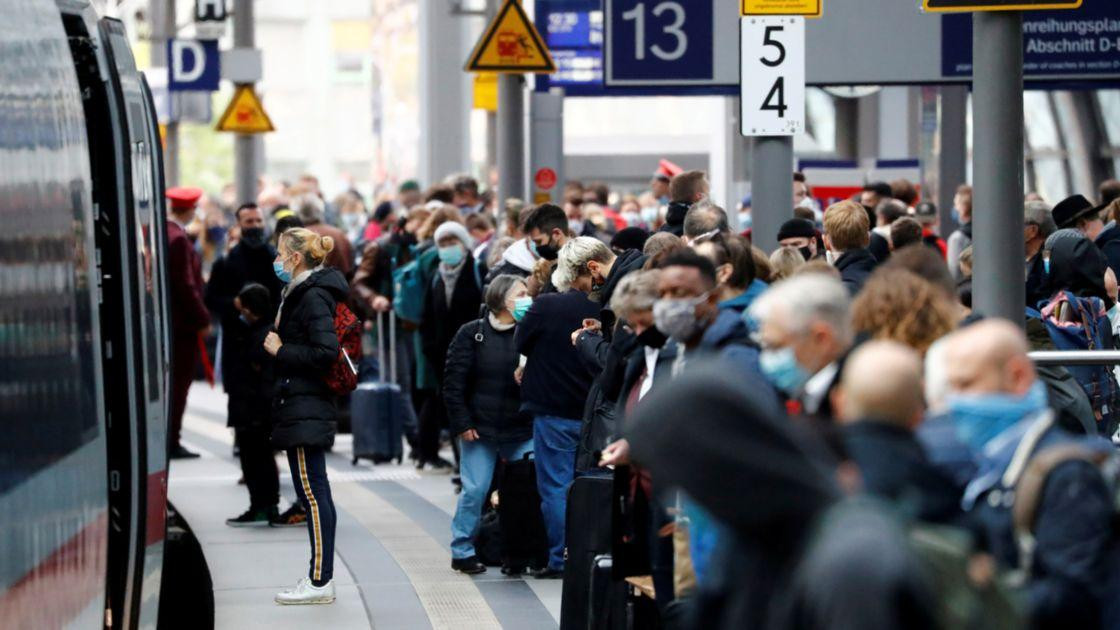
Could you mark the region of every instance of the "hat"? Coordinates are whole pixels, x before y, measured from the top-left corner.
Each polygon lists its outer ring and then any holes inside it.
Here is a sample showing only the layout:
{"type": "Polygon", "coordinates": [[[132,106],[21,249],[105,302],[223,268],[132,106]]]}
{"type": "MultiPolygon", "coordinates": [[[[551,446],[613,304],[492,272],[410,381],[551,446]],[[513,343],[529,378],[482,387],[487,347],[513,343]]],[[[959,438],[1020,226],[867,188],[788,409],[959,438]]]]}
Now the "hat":
{"type": "Polygon", "coordinates": [[[469,250],[473,245],[473,241],[464,225],[454,221],[446,221],[437,228],[434,234],[434,241],[438,244],[443,239],[449,236],[456,238],[469,250]]]}
{"type": "Polygon", "coordinates": [[[790,238],[814,238],[818,235],[815,225],[810,220],[799,218],[794,218],[783,223],[779,230],[777,238],[779,241],[790,238]]]}
{"type": "Polygon", "coordinates": [[[649,237],[649,232],[641,227],[631,226],[618,231],[610,241],[610,247],[622,250],[628,250],[632,249],[641,250],[644,246],[649,237]]]}
{"type": "Polygon", "coordinates": [[[1085,236],[1078,230],[1070,228],[1064,228],[1056,231],[1047,238],[1044,244],[1044,249],[1048,251],[1052,250],[1058,241],[1069,240],[1085,239],[1085,236]]]}
{"type": "Polygon", "coordinates": [[[922,201],[915,206],[914,211],[915,218],[921,223],[925,224],[934,222],[937,217],[937,208],[934,203],[927,201],[922,201]]]}
{"type": "Polygon", "coordinates": [[[400,184],[398,191],[401,193],[408,192],[413,192],[421,190],[418,183],[416,180],[409,179],[411,180],[406,180],[400,184]]]}
{"type": "Polygon", "coordinates": [[[667,181],[682,173],[684,169],[678,165],[666,159],[660,159],[657,170],[654,172],[653,177],[667,181]]]}
{"type": "Polygon", "coordinates": [[[1104,206],[1096,206],[1082,195],[1078,194],[1066,198],[1055,206],[1052,211],[1052,215],[1057,227],[1062,228],[1072,227],[1076,225],[1077,220],[1086,215],[1101,210],[1104,206]]]}
{"type": "Polygon", "coordinates": [[[373,215],[374,220],[379,223],[385,221],[393,211],[393,204],[388,201],[382,201],[376,208],[373,215]]]}
{"type": "Polygon", "coordinates": [[[174,187],[166,190],[165,194],[170,202],[172,208],[184,210],[195,207],[203,193],[201,189],[190,187],[174,187]]]}
{"type": "Polygon", "coordinates": [[[748,193],[742,198],[740,206],[742,208],[751,208],[752,202],[752,193],[748,193]]]}

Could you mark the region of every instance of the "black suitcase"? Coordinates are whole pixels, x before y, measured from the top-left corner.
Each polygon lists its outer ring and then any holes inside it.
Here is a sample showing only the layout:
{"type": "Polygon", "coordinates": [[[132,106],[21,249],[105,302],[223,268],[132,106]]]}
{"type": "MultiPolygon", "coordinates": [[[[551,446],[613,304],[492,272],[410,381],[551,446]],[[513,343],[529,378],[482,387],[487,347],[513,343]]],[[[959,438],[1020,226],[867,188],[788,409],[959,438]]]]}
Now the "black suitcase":
{"type": "Polygon", "coordinates": [[[589,579],[590,589],[589,604],[587,615],[588,623],[586,627],[590,630],[628,630],[628,597],[629,585],[624,581],[613,578],[612,557],[608,554],[594,556],[589,579]]]}
{"type": "Polygon", "coordinates": [[[535,464],[530,453],[520,460],[506,462],[501,467],[501,480],[499,486],[498,518],[501,527],[503,572],[509,574],[518,574],[529,568],[537,569],[547,566],[549,550],[547,536],[541,510],[541,499],[538,491],[535,464]]]}
{"type": "Polygon", "coordinates": [[[386,463],[395,459],[399,464],[403,459],[403,427],[407,404],[397,383],[396,364],[396,331],[395,312],[389,311],[389,360],[388,382],[386,378],[386,365],[384,325],[380,316],[376,317],[378,331],[378,383],[360,383],[351,396],[351,427],[353,439],[352,464],[356,465],[359,459],[370,459],[375,464],[386,463]]]}
{"type": "Polygon", "coordinates": [[[592,621],[589,615],[591,604],[591,574],[596,556],[609,554],[611,549],[611,505],[613,490],[613,478],[608,470],[606,473],[595,473],[576,478],[569,488],[566,515],[566,555],[563,579],[560,626],[561,630],[586,630],[592,621]]]}

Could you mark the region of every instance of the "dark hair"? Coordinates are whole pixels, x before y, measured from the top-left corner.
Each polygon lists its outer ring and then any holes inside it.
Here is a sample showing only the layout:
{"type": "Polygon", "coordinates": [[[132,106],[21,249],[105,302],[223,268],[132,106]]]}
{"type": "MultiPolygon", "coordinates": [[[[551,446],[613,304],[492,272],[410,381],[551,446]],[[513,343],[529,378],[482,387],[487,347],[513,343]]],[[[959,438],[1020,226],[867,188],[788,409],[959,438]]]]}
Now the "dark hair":
{"type": "Polygon", "coordinates": [[[672,202],[693,203],[696,195],[706,182],[706,174],[702,171],[693,170],[676,175],[671,181],[669,194],[672,202]]]}
{"type": "Polygon", "coordinates": [[[258,283],[247,283],[242,287],[237,296],[242,306],[258,318],[267,318],[271,316],[273,309],[271,294],[266,287],[258,283]]]}
{"type": "Polygon", "coordinates": [[[890,182],[891,195],[908,206],[913,205],[918,197],[918,192],[914,184],[905,178],[901,178],[890,182]]]}
{"type": "Polygon", "coordinates": [[[424,195],[424,202],[438,201],[445,204],[452,204],[454,197],[454,190],[450,185],[442,184],[437,184],[429,188],[424,195]]]}
{"type": "Polygon", "coordinates": [[[546,203],[529,209],[523,213],[521,227],[522,233],[527,235],[534,229],[538,230],[543,234],[549,234],[554,228],[566,233],[568,229],[568,220],[565,211],[555,204],[546,203]]]}
{"type": "Polygon", "coordinates": [[[474,213],[467,216],[465,220],[465,227],[469,230],[490,230],[494,229],[494,225],[490,217],[483,213],[474,213]]]}
{"type": "Polygon", "coordinates": [[[886,220],[886,224],[890,225],[900,218],[907,215],[907,207],[901,202],[892,198],[887,198],[880,201],[875,210],[876,216],[881,216],[886,220]]]}
{"type": "Polygon", "coordinates": [[[294,228],[303,227],[303,223],[297,216],[291,215],[280,218],[277,222],[273,234],[274,238],[277,238],[286,231],[294,228]]]}
{"type": "Polygon", "coordinates": [[[470,193],[477,196],[479,191],[479,186],[477,181],[472,177],[464,175],[456,178],[452,184],[454,192],[459,194],[466,193],[470,193]]]}
{"type": "Polygon", "coordinates": [[[923,278],[942,291],[951,299],[957,296],[957,285],[951,275],[945,262],[934,248],[922,243],[915,243],[895,250],[883,265],[884,268],[897,269],[905,269],[914,273],[923,278]]]}
{"type": "Polygon", "coordinates": [[[892,245],[895,251],[916,243],[921,243],[922,239],[922,226],[914,219],[910,217],[900,217],[890,224],[890,236],[892,245]]]}
{"type": "Polygon", "coordinates": [[[793,181],[796,182],[804,183],[807,181],[805,176],[803,172],[797,171],[793,171],[793,181]]]}
{"type": "Polygon", "coordinates": [[[620,252],[632,249],[638,250],[642,250],[650,235],[648,231],[640,227],[633,226],[624,228],[616,233],[610,242],[610,247],[617,252],[620,252]]]}
{"type": "Polygon", "coordinates": [[[240,204],[235,211],[234,216],[235,220],[240,220],[240,215],[243,210],[259,210],[258,204],[251,202],[240,204]]]}
{"type": "Polygon", "coordinates": [[[602,206],[607,206],[609,203],[609,186],[605,183],[600,181],[596,181],[588,184],[584,191],[590,191],[594,193],[598,204],[602,206]]]}
{"type": "Polygon", "coordinates": [[[881,181],[871,182],[862,187],[863,191],[873,192],[881,197],[888,198],[892,197],[892,190],[890,184],[881,181]]]}
{"type": "Polygon", "coordinates": [[[682,249],[672,253],[664,258],[660,264],[660,269],[665,269],[676,266],[693,268],[697,270],[702,277],[706,279],[709,287],[713,287],[717,284],[716,269],[711,260],[698,254],[694,251],[690,249],[682,249]]]}
{"type": "Polygon", "coordinates": [[[1112,178],[1101,183],[1099,187],[1099,191],[1101,199],[1101,205],[1108,205],[1114,200],[1120,197],[1120,182],[1112,178]]]}
{"type": "Polygon", "coordinates": [[[730,287],[737,289],[744,289],[754,281],[756,274],[756,267],[749,243],[743,237],[736,235],[727,236],[723,235],[718,235],[696,246],[710,245],[714,259],[710,259],[715,267],[730,264],[732,268],[732,272],[727,282],[730,287]]]}
{"type": "Polygon", "coordinates": [[[373,218],[375,222],[380,223],[386,220],[393,212],[393,204],[389,201],[380,202],[374,211],[373,218]]]}

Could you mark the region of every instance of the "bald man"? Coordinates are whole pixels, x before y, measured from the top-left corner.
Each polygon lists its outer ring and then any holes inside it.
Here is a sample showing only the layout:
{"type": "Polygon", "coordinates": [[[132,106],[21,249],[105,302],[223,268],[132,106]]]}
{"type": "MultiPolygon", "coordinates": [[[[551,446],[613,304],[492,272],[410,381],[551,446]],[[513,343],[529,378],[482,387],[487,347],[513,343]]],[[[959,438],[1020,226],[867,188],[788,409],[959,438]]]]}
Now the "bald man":
{"type": "Polygon", "coordinates": [[[917,354],[906,346],[891,341],[873,341],[864,344],[853,352],[846,363],[837,396],[842,437],[849,455],[859,469],[865,492],[893,503],[907,516],[924,521],[945,523],[959,520],[962,515],[959,505],[963,489],[931,464],[913,432],[924,413],[921,362],[917,354]]]}
{"type": "Polygon", "coordinates": [[[947,336],[943,362],[949,382],[948,410],[957,434],[972,450],[978,462],[978,472],[966,488],[962,504],[983,531],[989,548],[1004,570],[1030,566],[1025,587],[1032,627],[1119,627],[1120,609],[1113,585],[1120,579],[1120,553],[1112,525],[1112,494],[1097,466],[1082,458],[1063,458],[1044,468],[1047,452],[1057,446],[1080,445],[1083,452],[1113,453],[1115,447],[1098,437],[1077,438],[1056,425],[1053,412],[1048,408],[1046,389],[1037,378],[1023,331],[1009,321],[989,319],[947,336]],[[1033,496],[1037,501],[1033,522],[1033,551],[1028,559],[1021,557],[1012,522],[1012,507],[1029,492],[1017,493],[1019,480],[1032,474],[1043,475],[1044,482],[1033,496]]]}

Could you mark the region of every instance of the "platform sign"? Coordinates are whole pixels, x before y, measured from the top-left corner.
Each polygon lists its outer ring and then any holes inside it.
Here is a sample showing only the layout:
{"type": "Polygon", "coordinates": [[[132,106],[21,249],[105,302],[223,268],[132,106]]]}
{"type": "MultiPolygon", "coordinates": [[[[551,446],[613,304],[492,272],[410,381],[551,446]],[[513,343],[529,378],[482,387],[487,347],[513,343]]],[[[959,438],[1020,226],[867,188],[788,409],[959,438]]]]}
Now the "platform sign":
{"type": "Polygon", "coordinates": [[[605,83],[609,86],[644,85],[711,85],[717,83],[717,64],[733,66],[736,57],[725,48],[716,56],[714,2],[705,0],[604,0],[606,40],[605,44],[606,70],[605,83]]]}
{"type": "Polygon", "coordinates": [[[973,12],[1022,10],[1020,11],[1055,9],[1078,9],[1082,4],[1082,0],[923,0],[923,9],[932,12],[973,12]]]}
{"type": "Polygon", "coordinates": [[[215,128],[220,131],[249,134],[275,131],[271,121],[251,85],[238,85],[234,95],[215,128]]]}
{"type": "Polygon", "coordinates": [[[557,71],[546,44],[517,0],[506,0],[494,17],[475,46],[464,69],[471,72],[522,73],[551,73],[557,71]]]}
{"type": "Polygon", "coordinates": [[[745,136],[776,136],[795,135],[805,129],[805,20],[801,17],[752,17],[740,18],[741,88],[741,133],[745,136]]]}
{"type": "Polygon", "coordinates": [[[167,53],[170,67],[168,87],[170,91],[218,91],[221,76],[220,57],[217,40],[170,39],[167,44],[167,53]]]}
{"type": "Polygon", "coordinates": [[[816,18],[822,15],[822,0],[741,0],[741,14],[745,16],[755,15],[757,16],[778,15],[799,16],[816,18]]]}

